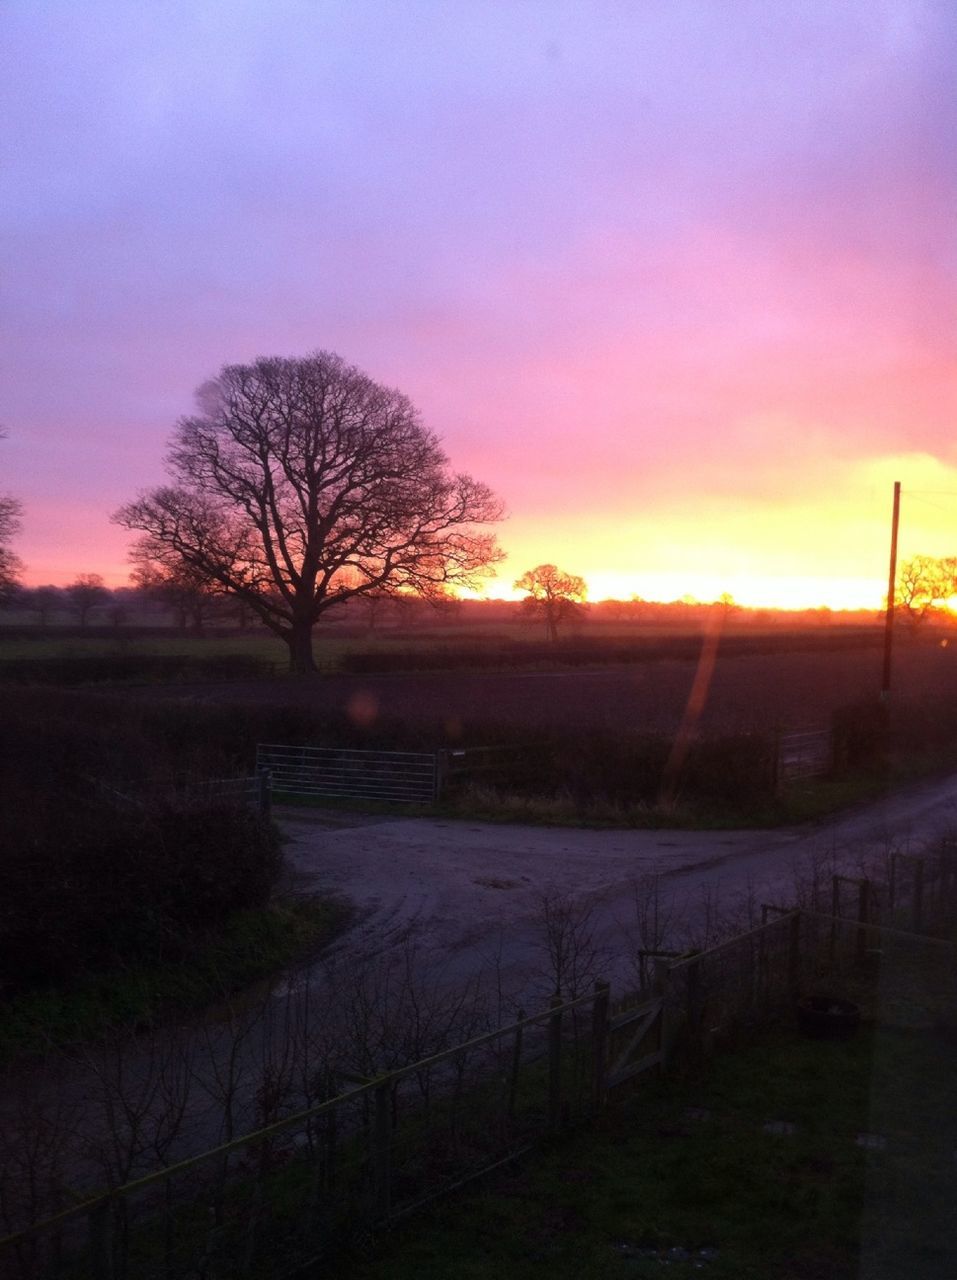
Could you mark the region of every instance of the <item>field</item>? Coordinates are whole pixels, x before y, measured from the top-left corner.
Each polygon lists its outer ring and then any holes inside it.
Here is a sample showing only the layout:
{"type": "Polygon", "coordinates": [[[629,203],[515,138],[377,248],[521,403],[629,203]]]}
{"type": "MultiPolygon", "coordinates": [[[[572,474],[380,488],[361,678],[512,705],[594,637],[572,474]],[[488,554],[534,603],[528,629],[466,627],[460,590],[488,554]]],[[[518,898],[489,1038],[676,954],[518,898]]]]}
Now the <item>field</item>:
{"type": "MultiPolygon", "coordinates": [[[[309,681],[286,678],[204,685],[190,690],[192,696],[239,703],[292,703],[324,713],[345,713],[364,727],[383,720],[444,727],[450,738],[468,740],[470,731],[489,726],[596,729],[630,732],[672,733],[681,722],[698,667],[697,660],[667,658],[604,666],[501,671],[414,672],[360,675],[336,674],[309,681]]],[[[835,710],[857,701],[876,702],[881,684],[881,649],[872,642],[848,649],[719,655],[703,703],[699,727],[708,732],[729,733],[826,726],[835,710]]],[[[893,698],[903,702],[948,701],[957,699],[957,646],[931,641],[899,645],[895,657],[893,698]]],[[[149,696],[169,696],[175,690],[156,688],[149,696]]]]}
{"type": "Polygon", "coordinates": [[[0,644],[0,676],[20,683],[29,704],[27,681],[87,685],[75,695],[107,694],[128,719],[135,702],[141,716],[177,721],[184,748],[215,739],[216,768],[234,774],[251,772],[257,742],[300,743],[336,747],[429,751],[442,747],[509,747],[497,756],[472,757],[447,795],[456,812],[501,819],[624,826],[650,823],[769,825],[808,818],[865,797],[890,783],[953,765],[957,735],[957,649],[946,632],[898,637],[889,723],[879,700],[882,660],[881,629],[841,627],[794,630],[778,627],[726,632],[708,662],[701,632],[588,627],[554,647],[518,628],[393,628],[371,637],[368,631],[329,628],[316,638],[323,669],[312,677],[291,677],[277,664],[282,648],[258,634],[213,634],[192,640],[165,634],[8,634],[0,644]],[[821,784],[779,790],[775,735],[792,730],[833,728],[834,770],[821,784]]]}

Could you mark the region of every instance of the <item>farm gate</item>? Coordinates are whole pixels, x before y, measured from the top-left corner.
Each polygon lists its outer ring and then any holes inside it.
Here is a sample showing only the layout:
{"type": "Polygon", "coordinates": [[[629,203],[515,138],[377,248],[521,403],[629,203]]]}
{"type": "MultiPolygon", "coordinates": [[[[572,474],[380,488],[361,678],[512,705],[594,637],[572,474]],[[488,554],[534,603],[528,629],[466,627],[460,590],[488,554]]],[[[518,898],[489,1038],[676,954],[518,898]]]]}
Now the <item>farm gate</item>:
{"type": "Polygon", "coordinates": [[[257,748],[256,768],[258,772],[268,774],[272,796],[323,797],[428,805],[434,803],[440,794],[442,782],[442,753],[378,751],[269,744],[259,744],[257,748]]]}
{"type": "Polygon", "coordinates": [[[831,768],[833,760],[833,742],[830,728],[782,733],[778,735],[775,768],[776,783],[780,786],[788,783],[821,776],[831,768]]]}

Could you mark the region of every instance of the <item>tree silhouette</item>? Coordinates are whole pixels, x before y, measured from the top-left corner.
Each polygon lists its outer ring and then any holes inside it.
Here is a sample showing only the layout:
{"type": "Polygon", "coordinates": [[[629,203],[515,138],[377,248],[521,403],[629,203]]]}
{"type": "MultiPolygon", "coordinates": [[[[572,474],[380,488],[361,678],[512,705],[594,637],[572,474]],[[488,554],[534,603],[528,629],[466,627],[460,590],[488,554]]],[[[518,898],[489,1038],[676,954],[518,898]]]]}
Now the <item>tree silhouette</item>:
{"type": "Polygon", "coordinates": [[[66,587],[66,594],[78,616],[81,627],[87,626],[89,614],[94,607],[103,603],[110,597],[101,575],[92,573],[78,575],[73,582],[66,587]]]}
{"type": "Polygon", "coordinates": [[[522,606],[530,613],[544,619],[548,636],[551,641],[557,641],[559,624],[574,615],[580,603],[585,600],[587,589],[583,578],[566,572],[551,564],[543,564],[525,572],[514,584],[514,589],[527,592],[522,606]]]}
{"type": "Polygon", "coordinates": [[[957,558],[937,558],[925,555],[916,555],[903,563],[899,571],[897,585],[897,607],[914,629],[918,627],[931,614],[935,607],[957,592],[957,558]]]}
{"type": "Polygon", "coordinates": [[[167,457],[172,484],[144,494],[114,514],[115,521],[154,540],[227,594],[240,598],[289,647],[291,670],[313,671],[312,631],[322,613],[348,600],[386,589],[432,595],[457,585],[475,585],[502,556],[493,536],[475,527],[502,518],[502,506],[487,487],[465,475],[450,473],[446,456],[405,395],[378,384],[334,354],[321,351],[302,359],[260,358],[251,365],[228,365],[198,392],[198,415],[180,420],[167,457]]]}
{"type": "MultiPolygon", "coordinates": [[[[22,560],[6,545],[7,541],[19,532],[21,526],[22,508],[19,500],[8,494],[0,494],[0,606],[9,603],[15,596],[19,587],[19,579],[23,569],[22,560]]],[[[4,438],[6,432],[0,427],[0,439],[4,438]]]]}
{"type": "Polygon", "coordinates": [[[222,591],[217,582],[186,561],[167,546],[146,534],[135,542],[129,557],[134,566],[130,580],[148,597],[166,606],[178,616],[180,629],[185,633],[188,624],[195,636],[203,636],[204,624],[222,591]]]}
{"type": "Polygon", "coordinates": [[[27,608],[36,613],[39,625],[44,628],[48,626],[51,615],[64,607],[64,592],[62,588],[52,585],[43,585],[24,591],[24,602],[27,608]]]}

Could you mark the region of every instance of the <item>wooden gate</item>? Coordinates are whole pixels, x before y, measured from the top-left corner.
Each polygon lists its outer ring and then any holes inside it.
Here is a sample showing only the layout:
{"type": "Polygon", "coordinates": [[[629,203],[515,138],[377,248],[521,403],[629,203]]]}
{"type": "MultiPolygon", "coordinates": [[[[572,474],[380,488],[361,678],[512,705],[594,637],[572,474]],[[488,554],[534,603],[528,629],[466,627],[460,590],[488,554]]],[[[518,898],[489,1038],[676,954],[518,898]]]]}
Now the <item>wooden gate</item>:
{"type": "Polygon", "coordinates": [[[632,1006],[609,1011],[607,1023],[605,1076],[604,1087],[606,1092],[617,1088],[644,1072],[663,1064],[663,1040],[662,1031],[664,1000],[660,995],[632,1006]]]}

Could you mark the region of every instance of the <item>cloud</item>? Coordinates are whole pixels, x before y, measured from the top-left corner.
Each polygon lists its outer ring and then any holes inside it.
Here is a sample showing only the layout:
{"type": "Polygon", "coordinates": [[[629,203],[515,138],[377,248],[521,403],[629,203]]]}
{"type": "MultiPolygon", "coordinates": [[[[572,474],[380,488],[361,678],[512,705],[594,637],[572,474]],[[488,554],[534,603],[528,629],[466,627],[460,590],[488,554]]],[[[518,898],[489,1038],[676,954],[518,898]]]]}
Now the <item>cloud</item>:
{"type": "Polygon", "coordinates": [[[817,496],[854,484],[857,460],[924,454],[952,463],[957,282],[953,237],[955,102],[950,86],[957,17],[948,3],[767,6],[763,3],[488,3],[321,6],[304,0],[225,2],[155,8],[102,2],[80,12],[73,5],[9,6],[0,19],[10,57],[0,97],[4,139],[8,388],[2,416],[37,451],[13,479],[29,504],[56,500],[67,521],[69,484],[79,491],[75,522],[157,479],[164,440],[197,384],[225,362],[329,347],[411,394],[455,460],[501,490],[515,515],[506,536],[528,546],[560,516],[579,530],[615,529],[637,508],[644,522],[633,537],[662,560],[700,535],[744,565],[748,530],[817,496]]]}

